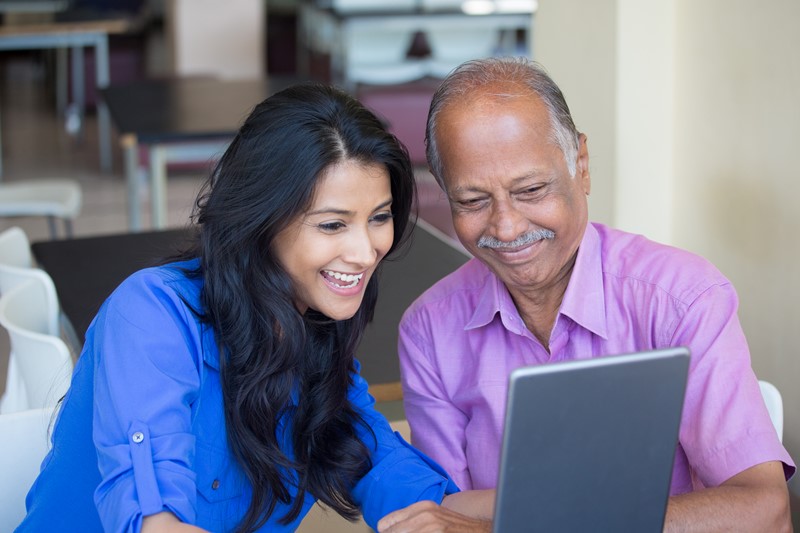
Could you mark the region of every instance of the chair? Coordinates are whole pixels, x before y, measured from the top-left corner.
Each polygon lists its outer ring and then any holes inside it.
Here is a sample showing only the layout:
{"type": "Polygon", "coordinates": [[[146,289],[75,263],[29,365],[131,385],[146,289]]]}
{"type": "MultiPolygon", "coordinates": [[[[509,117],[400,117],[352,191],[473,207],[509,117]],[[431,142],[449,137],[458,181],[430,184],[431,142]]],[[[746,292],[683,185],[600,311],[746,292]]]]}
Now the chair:
{"type": "MultiPolygon", "coordinates": [[[[29,241],[24,231],[17,227],[11,227],[0,234],[0,296],[26,281],[36,279],[44,289],[46,296],[46,304],[43,308],[46,312],[46,334],[58,336],[60,332],[60,313],[56,290],[50,277],[44,271],[34,268],[29,241]]],[[[0,400],[0,414],[27,409],[28,405],[25,384],[18,367],[17,358],[12,354],[9,358],[6,381],[5,391],[0,400]]],[[[73,348],[78,348],[72,341],[73,348]]]]}
{"type": "Polygon", "coordinates": [[[414,30],[381,26],[369,27],[356,26],[345,32],[343,46],[346,64],[342,65],[345,82],[351,85],[362,83],[381,85],[394,84],[406,82],[424,77],[426,65],[422,61],[408,59],[406,56],[414,37],[414,30]]]}
{"type": "Polygon", "coordinates": [[[426,38],[431,50],[431,56],[428,66],[428,74],[437,78],[443,78],[453,69],[465,61],[472,59],[491,57],[498,45],[500,34],[499,29],[491,26],[481,27],[442,24],[426,31],[426,38]]]}
{"type": "Polygon", "coordinates": [[[12,227],[0,233],[0,264],[18,267],[29,268],[33,265],[33,260],[29,241],[24,231],[18,227],[12,227]]]}
{"type": "Polygon", "coordinates": [[[3,474],[4,481],[0,484],[0,531],[9,532],[14,530],[25,516],[25,497],[39,472],[41,463],[49,448],[48,430],[53,412],[53,408],[40,408],[12,413],[0,414],[0,470],[3,474]]]}
{"type": "Polygon", "coordinates": [[[28,409],[55,405],[68,389],[73,366],[70,350],[61,338],[50,333],[53,303],[49,299],[48,290],[41,277],[33,277],[0,296],[0,324],[8,331],[11,345],[11,359],[15,360],[16,367],[24,385],[28,409]]]}
{"type": "Polygon", "coordinates": [[[47,314],[46,323],[46,328],[43,332],[51,335],[60,336],[60,324],[59,307],[56,289],[49,275],[42,270],[34,267],[29,240],[23,230],[18,227],[11,227],[0,234],[0,296],[24,282],[34,278],[40,281],[44,289],[47,314]]]}
{"type": "Polygon", "coordinates": [[[47,216],[51,238],[57,237],[55,218],[63,219],[66,235],[71,237],[73,233],[72,222],[80,212],[82,204],[82,192],[78,183],[72,180],[62,179],[53,179],[6,183],[0,183],[0,217],[47,216]]]}
{"type": "Polygon", "coordinates": [[[759,380],[759,386],[767,408],[769,415],[779,437],[782,442],[783,432],[783,427],[784,419],[782,398],[780,393],[776,386],[769,382],[763,380],[759,380]]]}

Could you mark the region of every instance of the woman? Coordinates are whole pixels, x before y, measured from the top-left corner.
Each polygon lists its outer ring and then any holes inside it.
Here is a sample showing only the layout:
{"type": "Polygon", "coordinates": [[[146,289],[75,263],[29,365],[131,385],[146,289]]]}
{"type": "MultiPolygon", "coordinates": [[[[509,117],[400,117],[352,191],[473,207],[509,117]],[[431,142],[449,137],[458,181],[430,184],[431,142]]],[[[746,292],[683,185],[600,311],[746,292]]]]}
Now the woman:
{"type": "Polygon", "coordinates": [[[376,305],[378,265],[405,237],[414,190],[413,174],[404,149],[370,112],[344,93],[319,85],[302,85],[282,91],[255,107],[216,167],[196,205],[197,239],[193,249],[178,262],[141,271],[128,278],[107,300],[87,332],[86,343],[54,428],[53,447],[27,499],[28,515],[18,531],[150,531],[171,530],[250,531],[293,530],[316,499],[347,517],[355,517],[360,509],[371,526],[387,513],[421,500],[439,501],[457,489],[446,475],[394,435],[385,420],[375,410],[352,354],[376,305]]]}

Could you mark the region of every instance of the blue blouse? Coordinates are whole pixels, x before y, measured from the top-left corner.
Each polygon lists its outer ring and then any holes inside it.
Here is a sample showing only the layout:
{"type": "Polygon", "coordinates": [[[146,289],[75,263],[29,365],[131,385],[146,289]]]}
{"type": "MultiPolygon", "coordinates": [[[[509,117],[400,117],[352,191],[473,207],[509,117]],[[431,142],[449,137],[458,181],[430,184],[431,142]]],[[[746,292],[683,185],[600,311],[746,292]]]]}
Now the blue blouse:
{"type": "MultiPolygon", "coordinates": [[[[26,499],[28,514],[17,531],[140,531],[143,516],[168,510],[184,521],[215,532],[233,530],[247,510],[252,489],[229,449],[226,437],[217,345],[212,329],[199,321],[189,308],[200,309],[201,280],[188,279],[180,269],[197,268],[197,260],[143,270],[126,279],[104,304],[87,332],[86,342],[53,430],[53,448],[42,463],[42,470],[26,499]]],[[[459,490],[440,467],[404,442],[374,408],[364,380],[356,372],[348,397],[375,434],[375,439],[360,425],[356,431],[372,454],[372,468],[351,491],[368,524],[375,529],[377,521],[386,514],[420,500],[441,501],[444,495],[459,490]]],[[[306,493],[300,517],[288,525],[279,524],[289,505],[278,505],[261,531],[294,531],[315,500],[306,493]]],[[[279,421],[278,438],[291,458],[291,436],[285,418],[279,421]]]]}

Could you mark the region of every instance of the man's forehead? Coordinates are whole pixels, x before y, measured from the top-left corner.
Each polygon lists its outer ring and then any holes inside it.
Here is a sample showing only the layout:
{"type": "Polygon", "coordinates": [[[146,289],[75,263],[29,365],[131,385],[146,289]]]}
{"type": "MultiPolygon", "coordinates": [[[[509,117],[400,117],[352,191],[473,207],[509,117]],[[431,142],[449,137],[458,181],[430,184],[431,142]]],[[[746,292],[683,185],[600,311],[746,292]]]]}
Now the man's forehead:
{"type": "Polygon", "coordinates": [[[541,103],[541,98],[529,87],[523,84],[511,81],[500,81],[470,88],[451,99],[450,104],[459,104],[471,106],[480,105],[490,106],[495,105],[505,105],[521,101],[533,105],[537,103],[541,103]]]}

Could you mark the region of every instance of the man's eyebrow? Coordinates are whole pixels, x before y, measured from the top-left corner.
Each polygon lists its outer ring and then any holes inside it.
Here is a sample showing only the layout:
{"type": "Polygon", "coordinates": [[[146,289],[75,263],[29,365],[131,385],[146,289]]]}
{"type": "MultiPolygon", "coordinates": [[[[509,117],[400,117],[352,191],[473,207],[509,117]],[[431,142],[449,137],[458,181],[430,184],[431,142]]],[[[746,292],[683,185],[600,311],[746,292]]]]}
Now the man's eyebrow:
{"type": "MultiPolygon", "coordinates": [[[[544,169],[534,169],[518,177],[512,179],[510,185],[515,186],[522,182],[534,179],[540,179],[548,175],[548,170],[544,169]]],[[[484,189],[480,187],[468,186],[458,186],[452,189],[454,193],[484,192],[484,189]]]]}
{"type": "MultiPolygon", "coordinates": [[[[315,210],[307,212],[305,216],[310,216],[322,214],[331,214],[343,216],[352,216],[356,213],[351,210],[341,209],[333,207],[322,207],[322,208],[315,210]]],[[[389,198],[374,208],[373,211],[375,211],[386,207],[392,203],[392,199],[389,198]]]]}

